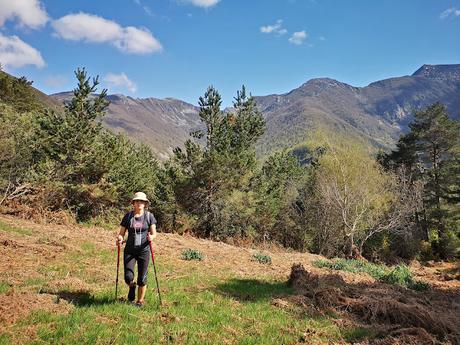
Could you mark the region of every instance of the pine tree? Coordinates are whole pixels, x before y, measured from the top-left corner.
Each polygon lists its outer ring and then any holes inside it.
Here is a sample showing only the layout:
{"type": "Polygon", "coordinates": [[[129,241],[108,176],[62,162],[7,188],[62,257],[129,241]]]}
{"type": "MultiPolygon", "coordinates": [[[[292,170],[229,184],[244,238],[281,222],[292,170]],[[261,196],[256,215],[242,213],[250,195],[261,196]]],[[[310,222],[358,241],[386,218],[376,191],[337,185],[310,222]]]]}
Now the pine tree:
{"type": "Polygon", "coordinates": [[[94,154],[102,130],[102,126],[99,120],[104,116],[109,103],[106,99],[107,91],[103,90],[98,96],[93,95],[97,88],[99,82],[97,77],[92,80],[88,77],[85,69],[78,69],[75,73],[78,81],[78,86],[73,92],[73,99],[65,105],[65,111],[61,113],[53,110],[48,110],[37,117],[41,132],[38,139],[41,143],[37,155],[43,155],[43,153],[56,164],[56,173],[62,181],[72,184],[91,183],[99,179],[103,170],[98,161],[98,157],[94,154]]]}
{"type": "Polygon", "coordinates": [[[178,179],[175,189],[177,195],[188,196],[180,198],[182,206],[197,217],[197,224],[198,232],[207,237],[212,236],[226,236],[231,234],[244,232],[240,225],[230,224],[234,222],[228,211],[229,206],[248,202],[248,185],[256,163],[254,146],[256,141],[263,134],[265,124],[262,115],[258,112],[253,98],[247,96],[244,86],[237,94],[232,111],[225,113],[221,110],[221,96],[215,88],[209,87],[203,96],[199,100],[200,109],[199,116],[206,130],[192,133],[193,138],[205,138],[205,143],[203,148],[189,139],[185,144],[185,151],[179,148],[175,149],[175,156],[171,162],[172,166],[178,167],[179,175],[184,178],[178,179]]]}
{"type": "Polygon", "coordinates": [[[448,225],[454,228],[459,225],[450,221],[458,216],[460,196],[459,168],[460,150],[460,123],[448,117],[445,106],[438,102],[422,110],[415,112],[413,121],[409,126],[410,132],[400,138],[396,149],[384,158],[387,166],[404,166],[411,171],[415,179],[421,179],[425,180],[424,199],[425,211],[423,215],[416,215],[427,232],[431,229],[435,232],[437,240],[433,242],[434,248],[441,257],[445,258],[447,254],[446,250],[448,233],[448,225]]]}

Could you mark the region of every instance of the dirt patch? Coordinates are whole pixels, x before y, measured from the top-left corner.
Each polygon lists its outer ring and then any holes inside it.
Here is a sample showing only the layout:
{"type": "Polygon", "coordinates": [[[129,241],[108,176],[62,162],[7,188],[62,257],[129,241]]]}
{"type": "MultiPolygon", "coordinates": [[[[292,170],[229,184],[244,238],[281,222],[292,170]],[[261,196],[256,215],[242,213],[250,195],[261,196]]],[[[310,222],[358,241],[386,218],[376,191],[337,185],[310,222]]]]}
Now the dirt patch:
{"type": "Polygon", "coordinates": [[[372,325],[395,325],[399,326],[388,336],[404,343],[430,343],[433,335],[442,341],[448,340],[453,344],[460,344],[460,296],[459,291],[449,292],[438,290],[427,292],[417,292],[398,287],[376,282],[352,284],[346,282],[340,273],[313,272],[306,270],[300,263],[292,266],[289,283],[299,293],[310,300],[312,305],[322,311],[333,311],[352,319],[372,325]]]}
{"type": "Polygon", "coordinates": [[[77,278],[73,277],[68,277],[68,278],[56,280],[51,282],[47,284],[46,292],[52,293],[56,293],[63,290],[91,291],[91,285],[77,278]]]}
{"type": "Polygon", "coordinates": [[[429,283],[439,289],[456,289],[460,290],[460,261],[452,262],[435,262],[431,261],[424,264],[423,265],[415,261],[410,266],[411,270],[416,276],[421,278],[429,283]]]}
{"type": "Polygon", "coordinates": [[[5,331],[9,325],[13,324],[18,320],[28,316],[31,313],[38,310],[51,312],[61,314],[69,312],[73,307],[65,300],[58,300],[55,295],[49,294],[21,293],[13,291],[12,292],[0,295],[0,331],[5,331]]]}
{"type": "Polygon", "coordinates": [[[436,339],[425,330],[422,328],[402,328],[394,331],[390,331],[383,339],[378,339],[372,342],[373,345],[432,345],[437,343],[436,339]]]}

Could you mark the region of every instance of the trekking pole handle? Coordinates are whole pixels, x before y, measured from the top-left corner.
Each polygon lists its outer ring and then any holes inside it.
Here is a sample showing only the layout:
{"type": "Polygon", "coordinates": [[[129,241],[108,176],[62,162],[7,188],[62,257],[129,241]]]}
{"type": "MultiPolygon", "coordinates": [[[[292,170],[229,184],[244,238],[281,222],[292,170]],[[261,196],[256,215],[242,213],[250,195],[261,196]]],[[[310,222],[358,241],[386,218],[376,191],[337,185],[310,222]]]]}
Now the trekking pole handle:
{"type": "Polygon", "coordinates": [[[120,241],[118,236],[122,236],[120,235],[118,235],[117,238],[116,243],[117,247],[121,247],[122,244],[126,242],[124,239],[124,238],[120,241]]]}

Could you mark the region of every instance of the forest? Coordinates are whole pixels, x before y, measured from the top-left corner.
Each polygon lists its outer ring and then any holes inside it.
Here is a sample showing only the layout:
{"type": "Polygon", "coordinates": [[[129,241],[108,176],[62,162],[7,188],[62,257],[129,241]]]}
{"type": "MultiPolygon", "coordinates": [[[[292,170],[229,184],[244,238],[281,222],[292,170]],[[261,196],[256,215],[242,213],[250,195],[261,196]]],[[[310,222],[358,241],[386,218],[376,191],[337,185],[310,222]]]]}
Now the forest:
{"type": "Polygon", "coordinates": [[[158,161],[149,147],[107,130],[100,123],[108,108],[107,90],[98,91],[99,79],[89,77],[85,69],[76,69],[77,85],[73,92],[73,98],[60,109],[46,106],[34,94],[27,78],[16,78],[0,73],[0,212],[29,218],[40,217],[58,222],[63,218],[111,226],[117,226],[135,191],[145,191],[152,201],[150,208],[157,218],[160,232],[187,233],[197,236],[238,244],[272,243],[299,251],[317,253],[327,257],[362,258],[379,262],[396,262],[401,259],[446,260],[460,257],[460,123],[448,116],[445,105],[436,103],[414,112],[412,122],[391,151],[384,151],[371,146],[361,138],[337,133],[328,128],[312,128],[305,143],[262,157],[256,156],[255,145],[265,130],[265,122],[253,98],[244,87],[237,91],[231,110],[223,110],[221,96],[215,88],[209,87],[199,101],[202,130],[190,133],[190,138],[165,162],[158,161]]]}

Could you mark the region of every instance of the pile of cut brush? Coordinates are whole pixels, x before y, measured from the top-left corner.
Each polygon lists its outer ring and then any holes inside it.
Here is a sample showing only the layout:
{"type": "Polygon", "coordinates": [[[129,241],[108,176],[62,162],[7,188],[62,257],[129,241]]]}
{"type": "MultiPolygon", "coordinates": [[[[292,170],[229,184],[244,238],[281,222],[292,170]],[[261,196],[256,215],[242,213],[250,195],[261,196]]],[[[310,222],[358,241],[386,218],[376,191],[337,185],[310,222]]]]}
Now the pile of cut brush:
{"type": "Polygon", "coordinates": [[[379,282],[369,282],[347,283],[340,274],[321,271],[307,271],[302,264],[296,264],[292,266],[289,283],[304,300],[302,306],[313,306],[317,311],[337,313],[340,317],[378,331],[379,336],[375,343],[382,344],[402,343],[407,344],[432,344],[438,341],[454,344],[460,344],[460,291],[446,291],[433,289],[429,291],[415,291],[398,286],[386,284],[379,282]]]}

